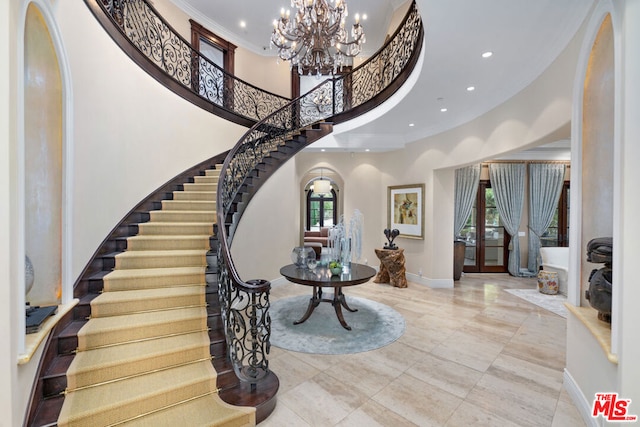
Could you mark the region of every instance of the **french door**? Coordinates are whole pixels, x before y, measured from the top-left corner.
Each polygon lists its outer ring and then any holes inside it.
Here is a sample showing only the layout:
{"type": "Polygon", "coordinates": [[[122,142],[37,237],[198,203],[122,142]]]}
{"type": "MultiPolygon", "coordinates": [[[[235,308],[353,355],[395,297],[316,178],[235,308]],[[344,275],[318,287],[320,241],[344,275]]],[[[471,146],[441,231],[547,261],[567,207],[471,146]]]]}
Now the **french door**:
{"type": "Polygon", "coordinates": [[[493,190],[489,181],[480,181],[476,200],[471,215],[461,233],[466,243],[463,272],[493,272],[500,273],[508,271],[508,249],[510,238],[503,225],[496,205],[493,190]]]}

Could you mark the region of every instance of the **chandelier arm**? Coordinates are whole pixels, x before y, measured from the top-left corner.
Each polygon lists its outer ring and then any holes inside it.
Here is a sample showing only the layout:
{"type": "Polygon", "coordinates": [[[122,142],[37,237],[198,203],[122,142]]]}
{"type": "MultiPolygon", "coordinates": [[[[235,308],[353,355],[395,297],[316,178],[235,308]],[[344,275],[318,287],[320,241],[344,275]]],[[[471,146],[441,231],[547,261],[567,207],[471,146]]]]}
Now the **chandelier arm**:
{"type": "Polygon", "coordinates": [[[291,0],[291,6],[297,9],[292,20],[289,11],[281,13],[281,18],[275,22],[275,27],[270,41],[278,50],[278,58],[291,61],[291,67],[297,66],[299,72],[306,70],[313,74],[334,73],[345,65],[345,59],[357,56],[361,50],[361,45],[365,42],[364,31],[356,16],[356,21],[350,33],[345,29],[345,18],[349,15],[346,0],[335,0],[335,4],[331,4],[326,0],[291,0]],[[349,40],[351,34],[353,39],[349,40]]]}

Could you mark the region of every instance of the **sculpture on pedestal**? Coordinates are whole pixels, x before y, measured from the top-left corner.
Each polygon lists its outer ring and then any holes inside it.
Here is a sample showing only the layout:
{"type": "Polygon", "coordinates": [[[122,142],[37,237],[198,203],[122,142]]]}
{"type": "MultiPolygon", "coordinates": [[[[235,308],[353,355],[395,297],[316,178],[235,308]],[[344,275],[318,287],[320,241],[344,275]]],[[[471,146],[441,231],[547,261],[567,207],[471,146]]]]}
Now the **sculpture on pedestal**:
{"type": "Polygon", "coordinates": [[[380,266],[379,271],[374,280],[375,283],[389,283],[393,286],[403,288],[407,287],[406,272],[405,265],[404,250],[397,247],[392,241],[400,234],[398,229],[385,229],[384,234],[387,239],[387,244],[385,244],[383,249],[375,249],[375,252],[380,261],[380,266]]]}
{"type": "Polygon", "coordinates": [[[384,245],[384,249],[398,249],[397,245],[393,243],[394,240],[400,233],[398,229],[385,229],[384,232],[385,237],[386,236],[387,240],[387,244],[384,245]]]}

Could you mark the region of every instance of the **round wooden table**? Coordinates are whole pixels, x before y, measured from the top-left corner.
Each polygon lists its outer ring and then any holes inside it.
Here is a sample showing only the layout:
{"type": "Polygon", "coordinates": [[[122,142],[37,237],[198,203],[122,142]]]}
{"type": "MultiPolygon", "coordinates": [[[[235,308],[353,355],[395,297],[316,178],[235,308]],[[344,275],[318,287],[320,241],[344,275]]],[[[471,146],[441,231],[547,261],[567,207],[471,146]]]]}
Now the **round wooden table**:
{"type": "Polygon", "coordinates": [[[367,265],[352,263],[349,272],[338,275],[332,275],[328,267],[323,267],[319,266],[312,270],[305,268],[298,267],[293,264],[286,265],[280,269],[280,274],[290,281],[294,283],[313,287],[313,294],[309,302],[307,310],[301,319],[294,322],[296,325],[302,323],[308,319],[320,302],[330,302],[333,306],[340,324],[347,330],[351,330],[351,328],[344,319],[342,312],[342,307],[351,312],[358,311],[349,307],[342,291],[343,287],[356,285],[364,283],[370,280],[376,273],[375,269],[367,265]],[[322,287],[334,287],[333,298],[323,298],[322,287]]]}

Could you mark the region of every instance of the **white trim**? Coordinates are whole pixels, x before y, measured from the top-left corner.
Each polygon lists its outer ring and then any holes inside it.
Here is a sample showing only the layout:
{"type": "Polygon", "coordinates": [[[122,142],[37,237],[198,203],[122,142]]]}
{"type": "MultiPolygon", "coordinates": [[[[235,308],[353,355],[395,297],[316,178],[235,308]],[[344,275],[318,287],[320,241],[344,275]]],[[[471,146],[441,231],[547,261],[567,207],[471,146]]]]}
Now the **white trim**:
{"type": "MultiPolygon", "coordinates": [[[[619,256],[613,256],[612,269],[620,274],[623,270],[622,260],[624,232],[623,234],[624,219],[623,198],[622,194],[624,177],[624,157],[622,124],[624,99],[623,86],[622,31],[623,26],[622,18],[609,0],[606,4],[611,15],[614,51],[614,112],[613,143],[614,147],[613,155],[613,253],[619,256]]],[[[611,353],[617,355],[622,332],[621,323],[622,291],[618,286],[612,288],[611,349],[611,353]]]]}
{"type": "Polygon", "coordinates": [[[571,398],[576,408],[587,426],[598,427],[599,424],[596,419],[591,416],[591,402],[588,401],[567,369],[565,367],[563,375],[564,382],[563,386],[571,398]]]}
{"type": "Polygon", "coordinates": [[[427,286],[430,288],[454,288],[454,283],[453,279],[432,279],[413,273],[406,273],[407,280],[413,283],[427,286]]]}
{"type": "MultiPolygon", "coordinates": [[[[25,222],[26,201],[25,196],[25,143],[24,90],[25,86],[24,79],[24,39],[26,23],[26,14],[29,2],[23,5],[18,24],[17,51],[16,78],[17,88],[16,92],[17,104],[16,115],[17,119],[16,173],[17,177],[16,190],[16,198],[18,215],[15,221],[16,232],[15,253],[24,255],[26,251],[25,222]]],[[[16,283],[18,288],[16,302],[17,313],[24,313],[26,301],[25,288],[25,262],[22,255],[18,259],[16,283]]],[[[26,331],[26,319],[24,315],[19,315],[17,321],[17,354],[19,355],[25,352],[26,346],[26,334],[21,331],[26,331]]]]}

